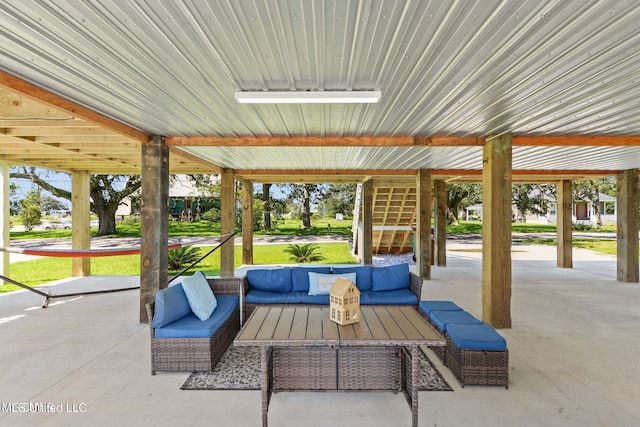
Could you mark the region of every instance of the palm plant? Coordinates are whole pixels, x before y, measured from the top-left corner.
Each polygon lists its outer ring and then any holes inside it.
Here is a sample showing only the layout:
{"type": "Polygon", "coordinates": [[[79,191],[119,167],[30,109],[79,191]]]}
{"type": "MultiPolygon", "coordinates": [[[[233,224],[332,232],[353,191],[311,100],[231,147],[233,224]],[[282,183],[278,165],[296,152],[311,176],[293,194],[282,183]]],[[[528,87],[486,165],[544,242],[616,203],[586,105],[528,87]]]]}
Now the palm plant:
{"type": "Polygon", "coordinates": [[[301,263],[310,262],[321,261],[326,258],[317,252],[320,248],[319,244],[312,243],[307,244],[290,244],[283,250],[287,253],[291,255],[290,260],[296,262],[301,263]]]}
{"type": "Polygon", "coordinates": [[[168,251],[168,269],[171,271],[177,271],[182,269],[193,263],[199,259],[201,255],[199,247],[191,246],[187,246],[185,247],[181,247],[168,251]]]}

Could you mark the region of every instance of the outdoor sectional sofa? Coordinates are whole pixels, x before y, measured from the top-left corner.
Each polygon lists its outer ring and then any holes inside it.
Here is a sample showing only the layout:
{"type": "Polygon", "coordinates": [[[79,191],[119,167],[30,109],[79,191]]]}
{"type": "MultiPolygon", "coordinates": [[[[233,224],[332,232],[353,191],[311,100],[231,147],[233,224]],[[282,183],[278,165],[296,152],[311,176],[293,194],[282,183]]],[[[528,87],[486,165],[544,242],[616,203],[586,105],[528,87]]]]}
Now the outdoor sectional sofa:
{"type": "Polygon", "coordinates": [[[234,279],[206,278],[199,272],[189,278],[185,278],[182,282],[157,292],[153,303],[145,304],[150,325],[151,343],[151,372],[154,376],[157,371],[207,371],[212,370],[237,335],[240,325],[240,305],[238,280],[234,279]],[[214,308],[208,317],[200,313],[201,308],[194,306],[193,301],[188,298],[183,285],[191,280],[197,280],[212,291],[216,302],[214,308]]]}
{"type": "Polygon", "coordinates": [[[262,305],[329,305],[329,295],[318,282],[327,283],[327,278],[346,277],[353,281],[361,292],[361,305],[411,305],[417,307],[421,292],[422,280],[409,271],[408,263],[384,267],[360,266],[336,267],[325,266],[311,267],[283,267],[250,269],[244,277],[220,278],[206,278],[200,273],[156,293],[155,302],[146,305],[150,327],[151,349],[151,370],[153,376],[158,371],[203,371],[212,370],[234,339],[241,325],[256,307],[262,305]],[[194,278],[205,280],[217,300],[217,306],[209,317],[204,320],[195,314],[195,309],[185,292],[184,285],[194,278]]]}
{"type": "Polygon", "coordinates": [[[282,267],[272,268],[250,269],[240,281],[242,291],[241,295],[243,302],[243,316],[245,321],[256,307],[263,305],[299,305],[303,306],[314,305],[329,305],[329,292],[317,292],[317,281],[321,282],[332,276],[348,278],[355,283],[361,293],[360,305],[408,305],[417,306],[421,295],[422,279],[410,272],[408,264],[399,264],[391,266],[379,267],[361,265],[355,266],[282,267]]]}

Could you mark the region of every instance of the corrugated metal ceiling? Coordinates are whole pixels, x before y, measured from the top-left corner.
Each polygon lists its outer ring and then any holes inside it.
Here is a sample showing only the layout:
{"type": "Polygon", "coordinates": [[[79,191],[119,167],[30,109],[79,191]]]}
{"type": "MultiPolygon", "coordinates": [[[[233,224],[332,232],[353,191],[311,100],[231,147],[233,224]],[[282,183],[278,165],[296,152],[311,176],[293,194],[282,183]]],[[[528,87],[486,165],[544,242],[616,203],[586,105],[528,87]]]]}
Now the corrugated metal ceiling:
{"type": "MultiPolygon", "coordinates": [[[[7,0],[0,3],[0,69],[152,135],[181,136],[484,136],[508,133],[521,135],[640,135],[640,2],[631,0],[609,1],[495,1],[298,0],[282,1],[124,1],[120,0],[58,1],[7,0]],[[382,101],[374,105],[243,105],[234,102],[235,90],[382,90],[382,101]]],[[[481,156],[479,147],[304,147],[190,147],[185,150],[219,166],[243,169],[352,169],[481,168],[481,156]]],[[[635,147],[514,147],[514,169],[621,169],[640,167],[640,150],[635,147]]]]}

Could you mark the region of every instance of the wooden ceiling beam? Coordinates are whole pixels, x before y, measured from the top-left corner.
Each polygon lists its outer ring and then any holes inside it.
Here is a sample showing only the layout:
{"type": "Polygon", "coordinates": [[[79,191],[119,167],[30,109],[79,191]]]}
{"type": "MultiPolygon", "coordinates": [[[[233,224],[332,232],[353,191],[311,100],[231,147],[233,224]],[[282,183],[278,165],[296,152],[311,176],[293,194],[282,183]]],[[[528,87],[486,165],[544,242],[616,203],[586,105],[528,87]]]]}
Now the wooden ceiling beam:
{"type": "Polygon", "coordinates": [[[308,147],[339,147],[343,146],[354,147],[393,147],[432,146],[483,146],[483,140],[473,137],[460,138],[456,137],[222,137],[212,136],[208,137],[194,136],[173,136],[166,138],[166,144],[170,146],[206,146],[229,147],[289,147],[293,146],[308,147]]]}
{"type": "Polygon", "coordinates": [[[186,167],[187,162],[194,163],[201,165],[203,169],[209,171],[208,173],[220,173],[224,170],[222,167],[197,156],[189,152],[183,150],[178,147],[169,146],[170,153],[179,159],[172,159],[170,163],[170,168],[172,163],[171,162],[179,161],[180,158],[187,160],[182,162],[186,167]]]}
{"type": "Polygon", "coordinates": [[[512,146],[640,146],[640,136],[621,136],[615,135],[581,136],[577,135],[575,136],[514,136],[512,139],[512,146]]]}
{"type": "Polygon", "coordinates": [[[39,126],[33,127],[8,127],[4,133],[5,135],[20,136],[35,136],[39,137],[43,136],[64,138],[82,136],[80,137],[114,136],[123,139],[122,136],[106,128],[96,126],[72,127],[61,127],[39,126]]]}
{"type": "MultiPolygon", "coordinates": [[[[412,137],[264,137],[180,136],[173,136],[165,139],[168,146],[255,147],[288,147],[292,146],[309,147],[338,147],[342,146],[357,147],[409,147],[413,146],[432,147],[459,146],[484,146],[484,138],[478,137],[447,137],[443,136],[425,137],[418,136],[412,137]]],[[[605,135],[589,136],[574,135],[576,136],[514,136],[512,140],[513,146],[640,146],[640,136],[605,135]]]]}
{"type": "Polygon", "coordinates": [[[33,118],[31,119],[0,119],[0,128],[36,128],[40,127],[53,128],[79,128],[94,127],[96,125],[83,120],[75,118],[69,118],[57,119],[53,118],[49,119],[44,118],[40,119],[33,118]]]}
{"type": "Polygon", "coordinates": [[[74,102],[67,100],[60,96],[20,79],[5,72],[0,71],[0,86],[33,100],[44,104],[65,112],[74,117],[78,117],[111,130],[119,134],[143,143],[149,142],[149,135],[141,131],[106,116],[74,102]]]}

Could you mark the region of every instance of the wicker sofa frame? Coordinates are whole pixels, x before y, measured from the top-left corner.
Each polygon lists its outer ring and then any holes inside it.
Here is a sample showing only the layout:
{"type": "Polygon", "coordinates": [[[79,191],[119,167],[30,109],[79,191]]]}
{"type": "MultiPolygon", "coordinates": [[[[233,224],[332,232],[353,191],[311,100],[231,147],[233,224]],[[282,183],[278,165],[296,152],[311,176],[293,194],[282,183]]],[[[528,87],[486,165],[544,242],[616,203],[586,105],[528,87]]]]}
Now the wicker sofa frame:
{"type": "MultiPolygon", "coordinates": [[[[207,371],[212,370],[232,343],[240,328],[240,315],[241,305],[232,313],[224,324],[209,338],[155,338],[155,328],[151,327],[154,314],[155,302],[145,304],[150,326],[151,352],[151,374],[155,375],[157,371],[207,371]]],[[[215,295],[238,295],[240,290],[238,280],[222,278],[207,278],[209,284],[215,295]]]]}
{"type": "MultiPolygon", "coordinates": [[[[246,276],[238,278],[234,278],[233,280],[237,280],[239,285],[241,288],[241,301],[243,321],[246,321],[253,311],[263,304],[251,304],[245,302],[245,297],[251,288],[246,276]]],[[[418,297],[418,301],[421,299],[422,287],[423,282],[421,278],[410,271],[410,290],[418,297]]],[[[310,304],[269,304],[269,306],[282,307],[306,307],[310,304]]]]}

